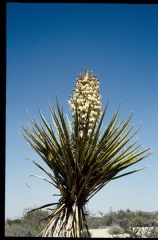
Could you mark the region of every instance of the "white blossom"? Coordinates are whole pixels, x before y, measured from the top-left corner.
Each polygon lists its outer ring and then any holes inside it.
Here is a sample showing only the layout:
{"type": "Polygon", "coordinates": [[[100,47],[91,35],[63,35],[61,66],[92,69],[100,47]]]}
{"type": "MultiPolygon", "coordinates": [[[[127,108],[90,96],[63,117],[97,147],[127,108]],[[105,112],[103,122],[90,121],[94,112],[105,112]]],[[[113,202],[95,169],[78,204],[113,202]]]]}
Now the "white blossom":
{"type": "Polygon", "coordinates": [[[89,129],[88,131],[88,135],[91,134],[92,130],[93,129],[89,129]]]}
{"type": "Polygon", "coordinates": [[[96,120],[96,117],[101,116],[101,107],[102,105],[100,100],[101,100],[99,84],[99,80],[94,76],[92,76],[92,73],[86,68],[84,73],[80,74],[78,78],[76,80],[76,85],[72,95],[69,101],[68,102],[72,111],[72,115],[74,116],[76,109],[75,105],[77,104],[78,118],[79,123],[80,135],[82,138],[83,134],[83,130],[85,126],[87,114],[87,113],[90,106],[90,115],[88,131],[88,136],[91,131],[92,131],[91,128],[93,124],[96,120]]]}

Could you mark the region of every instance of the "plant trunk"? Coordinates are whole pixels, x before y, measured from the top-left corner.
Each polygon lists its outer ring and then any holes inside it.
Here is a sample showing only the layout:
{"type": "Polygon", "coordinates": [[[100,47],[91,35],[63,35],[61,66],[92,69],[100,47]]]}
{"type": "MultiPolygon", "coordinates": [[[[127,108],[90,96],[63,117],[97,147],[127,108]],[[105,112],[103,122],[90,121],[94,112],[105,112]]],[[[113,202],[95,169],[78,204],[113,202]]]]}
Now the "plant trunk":
{"type": "Polygon", "coordinates": [[[47,225],[46,226],[38,236],[39,237],[63,237],[86,238],[84,237],[91,238],[88,228],[83,208],[84,208],[84,206],[80,206],[75,203],[77,202],[74,202],[72,206],[68,206],[65,204],[59,204],[53,211],[49,216],[47,225]]]}

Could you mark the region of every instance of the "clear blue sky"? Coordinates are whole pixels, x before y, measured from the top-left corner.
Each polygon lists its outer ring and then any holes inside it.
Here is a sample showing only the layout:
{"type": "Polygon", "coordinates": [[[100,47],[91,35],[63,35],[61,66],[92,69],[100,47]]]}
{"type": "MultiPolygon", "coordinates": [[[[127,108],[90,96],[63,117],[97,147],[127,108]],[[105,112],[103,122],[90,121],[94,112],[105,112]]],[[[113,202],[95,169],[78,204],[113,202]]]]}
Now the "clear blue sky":
{"type": "Polygon", "coordinates": [[[28,183],[33,189],[28,188],[25,184],[25,179],[29,174],[46,175],[31,162],[23,159],[30,157],[37,161],[49,170],[46,165],[26,142],[18,132],[22,130],[21,124],[27,126],[30,121],[27,115],[26,110],[41,123],[38,111],[39,105],[47,121],[51,120],[49,111],[47,97],[51,104],[55,104],[56,93],[61,106],[63,106],[64,112],[71,116],[68,103],[69,97],[75,85],[77,75],[84,71],[85,65],[99,78],[103,107],[109,99],[109,106],[104,122],[104,126],[108,123],[119,104],[121,102],[120,120],[125,119],[132,110],[134,114],[130,124],[135,123],[135,130],[143,122],[142,126],[137,135],[144,147],[152,147],[153,154],[149,157],[130,168],[135,169],[147,166],[145,170],[111,182],[88,202],[87,208],[94,213],[100,211],[107,213],[111,206],[113,211],[129,209],[133,210],[152,211],[158,210],[158,106],[158,5],[134,4],[81,4],[27,3],[23,4],[17,3],[7,3],[7,63],[6,140],[6,183],[5,218],[13,218],[22,216],[24,209],[56,201],[58,197],[52,197],[59,192],[46,182],[37,178],[28,178],[28,183]]]}

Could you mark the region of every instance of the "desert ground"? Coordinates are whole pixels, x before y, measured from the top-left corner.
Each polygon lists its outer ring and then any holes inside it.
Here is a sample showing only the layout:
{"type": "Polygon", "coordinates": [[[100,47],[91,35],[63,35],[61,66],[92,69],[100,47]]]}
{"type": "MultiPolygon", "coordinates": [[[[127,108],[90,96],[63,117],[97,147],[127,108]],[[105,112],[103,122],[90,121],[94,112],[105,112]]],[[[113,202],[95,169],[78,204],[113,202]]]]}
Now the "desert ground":
{"type": "MultiPolygon", "coordinates": [[[[108,227],[104,229],[89,229],[90,233],[92,234],[91,237],[94,238],[92,237],[97,238],[112,238],[112,234],[111,236],[108,231],[109,231],[109,228],[108,227]]],[[[148,228],[146,227],[142,227],[138,230],[141,231],[143,233],[145,233],[148,228]]],[[[124,238],[129,237],[129,235],[127,234],[120,234],[119,237],[124,238]]],[[[149,228],[152,229],[152,227],[149,228]]]]}
{"type": "Polygon", "coordinates": [[[107,229],[89,229],[89,230],[92,235],[91,237],[98,238],[96,237],[101,238],[108,238],[112,236],[108,233],[109,228],[105,228],[107,229]]]}

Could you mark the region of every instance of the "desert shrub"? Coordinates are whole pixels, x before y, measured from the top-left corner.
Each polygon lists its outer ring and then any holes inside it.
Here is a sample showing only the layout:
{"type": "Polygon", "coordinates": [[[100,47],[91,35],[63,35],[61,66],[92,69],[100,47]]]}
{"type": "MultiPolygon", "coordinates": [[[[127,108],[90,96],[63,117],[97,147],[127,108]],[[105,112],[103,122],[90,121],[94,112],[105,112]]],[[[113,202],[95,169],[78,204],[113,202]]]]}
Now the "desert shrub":
{"type": "Polygon", "coordinates": [[[131,224],[136,227],[143,227],[145,223],[145,219],[141,216],[135,216],[137,217],[133,217],[131,220],[131,224]]]}
{"type": "Polygon", "coordinates": [[[125,218],[121,219],[116,218],[113,222],[112,224],[114,224],[118,225],[125,230],[130,224],[130,220],[128,218],[124,217],[125,218]]]}
{"type": "Polygon", "coordinates": [[[101,224],[101,218],[97,217],[90,217],[88,218],[87,219],[87,224],[90,230],[91,229],[97,229],[101,224]]]}
{"type": "Polygon", "coordinates": [[[8,218],[7,220],[6,218],[6,223],[11,226],[13,224],[20,224],[21,223],[21,219],[19,218],[13,219],[13,220],[8,218]]]}
{"type": "Polygon", "coordinates": [[[128,234],[129,238],[157,238],[158,236],[158,229],[155,227],[131,227],[133,226],[129,227],[130,228],[126,229],[125,233],[128,234]]]}
{"type": "Polygon", "coordinates": [[[108,232],[110,233],[108,234],[114,235],[123,234],[124,232],[123,228],[122,228],[118,225],[117,224],[113,224],[110,228],[108,232]]]}
{"type": "Polygon", "coordinates": [[[149,230],[145,232],[144,236],[147,238],[158,238],[158,228],[156,227],[152,227],[154,228],[149,228],[149,230]]]}
{"type": "Polygon", "coordinates": [[[112,212],[110,212],[103,217],[104,223],[106,226],[111,226],[115,220],[116,218],[115,214],[112,212]]]}
{"type": "Polygon", "coordinates": [[[16,237],[33,237],[37,236],[39,232],[43,229],[46,224],[46,222],[44,222],[40,223],[40,219],[41,221],[44,217],[48,216],[48,211],[45,211],[39,210],[35,212],[27,213],[27,212],[29,209],[23,211],[25,212],[24,213],[22,217],[18,219],[12,219],[14,220],[8,219],[6,220],[5,229],[5,236],[16,237]]]}
{"type": "Polygon", "coordinates": [[[17,224],[15,223],[11,225],[6,224],[5,227],[5,236],[8,237],[35,237],[37,235],[37,231],[36,231],[30,226],[26,226],[22,224],[17,224]]]}
{"type": "Polygon", "coordinates": [[[120,220],[119,225],[124,229],[126,229],[130,224],[130,220],[128,218],[124,217],[124,218],[120,220]]]}
{"type": "Polygon", "coordinates": [[[148,218],[150,219],[146,219],[144,223],[144,226],[149,227],[156,227],[157,226],[158,228],[158,223],[156,219],[152,219],[148,218]]]}

